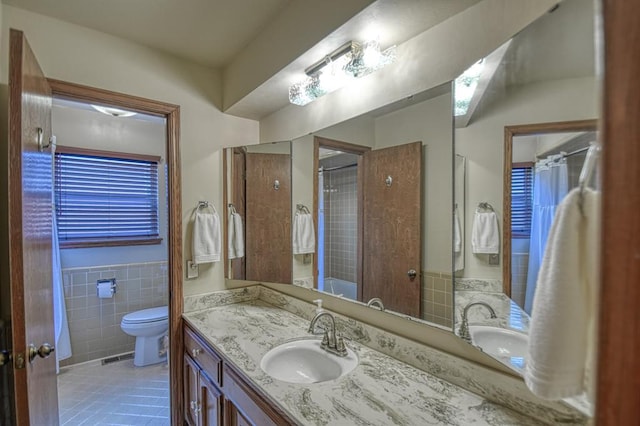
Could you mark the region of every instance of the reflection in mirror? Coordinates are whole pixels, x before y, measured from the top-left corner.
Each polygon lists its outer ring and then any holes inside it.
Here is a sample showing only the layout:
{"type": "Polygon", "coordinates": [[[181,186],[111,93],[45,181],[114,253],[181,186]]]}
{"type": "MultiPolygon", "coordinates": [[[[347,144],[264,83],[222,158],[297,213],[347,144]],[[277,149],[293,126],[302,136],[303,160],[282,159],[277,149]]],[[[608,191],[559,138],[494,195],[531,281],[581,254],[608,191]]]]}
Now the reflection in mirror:
{"type": "MultiPolygon", "coordinates": [[[[566,162],[568,170],[581,168],[581,154],[552,156],[561,152],[572,154],[594,138],[593,132],[598,114],[599,97],[595,66],[594,41],[594,3],[577,0],[565,0],[481,61],[480,72],[459,80],[456,86],[465,85],[472,94],[464,100],[455,99],[457,112],[455,138],[455,153],[466,158],[466,192],[464,196],[467,212],[464,218],[463,244],[465,255],[462,269],[455,272],[455,332],[460,334],[460,327],[465,319],[471,331],[478,324],[494,326],[493,335],[506,336],[500,329],[510,329],[524,334],[525,340],[529,325],[527,294],[533,295],[533,288],[527,285],[526,269],[536,272],[534,255],[528,246],[544,238],[529,234],[537,224],[529,220],[537,202],[535,169],[554,168],[554,162],[566,162]],[[484,241],[493,250],[473,250],[474,235],[484,241]],[[490,310],[479,305],[467,306],[476,302],[484,302],[495,311],[497,318],[491,319],[490,310]],[[576,128],[567,122],[581,121],[576,128]]],[[[522,354],[505,346],[482,349],[516,371],[521,372],[526,362],[522,354]]],[[[455,200],[459,199],[460,184],[455,182],[455,200]]],[[[475,345],[479,345],[472,331],[469,336],[475,345]]]]}
{"type": "Polygon", "coordinates": [[[311,264],[305,264],[304,257],[293,255],[294,283],[364,303],[374,298],[380,298],[386,310],[399,313],[448,327],[452,326],[451,242],[452,122],[451,84],[445,84],[428,91],[293,141],[293,203],[309,206],[315,217],[318,251],[311,264]]]}
{"type": "Polygon", "coordinates": [[[316,289],[353,300],[362,300],[362,263],[359,258],[359,253],[362,253],[362,225],[363,221],[362,214],[363,191],[362,172],[363,156],[370,148],[319,137],[314,137],[314,153],[317,158],[317,176],[315,176],[314,193],[315,206],[314,215],[315,221],[318,225],[318,255],[315,270],[317,274],[314,278],[316,289]]]}
{"type": "MultiPolygon", "coordinates": [[[[503,222],[503,244],[506,253],[511,253],[510,257],[504,259],[504,273],[503,280],[505,293],[528,314],[531,314],[537,279],[549,232],[557,206],[572,188],[577,187],[580,174],[590,144],[597,141],[596,120],[586,120],[573,122],[547,123],[507,127],[505,133],[505,166],[504,189],[505,198],[510,197],[510,204],[506,199],[503,222]]],[[[597,174],[593,174],[590,186],[596,186],[597,174]]]]}
{"type": "Polygon", "coordinates": [[[279,142],[269,144],[253,145],[225,149],[225,163],[228,169],[225,178],[226,199],[228,204],[227,226],[228,254],[228,277],[234,279],[271,282],[290,283],[292,278],[291,261],[292,252],[291,239],[291,220],[292,216],[291,197],[291,142],[279,142]]]}

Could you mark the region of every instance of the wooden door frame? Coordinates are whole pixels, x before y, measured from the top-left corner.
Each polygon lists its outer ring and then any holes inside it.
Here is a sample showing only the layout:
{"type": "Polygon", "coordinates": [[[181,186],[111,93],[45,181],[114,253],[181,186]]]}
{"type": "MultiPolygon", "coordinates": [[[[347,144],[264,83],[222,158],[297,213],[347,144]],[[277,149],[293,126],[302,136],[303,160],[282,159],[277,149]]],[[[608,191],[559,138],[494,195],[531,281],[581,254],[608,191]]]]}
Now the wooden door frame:
{"type": "Polygon", "coordinates": [[[503,174],[503,210],[502,233],[502,263],[503,275],[502,279],[503,287],[503,292],[509,297],[511,297],[511,274],[512,270],[511,259],[511,184],[513,141],[514,137],[519,136],[565,132],[573,132],[596,131],[598,127],[598,120],[594,119],[582,120],[515,125],[507,126],[504,127],[503,174]]]}
{"type": "Polygon", "coordinates": [[[170,354],[170,392],[171,424],[182,424],[183,415],[182,392],[183,365],[182,348],[183,344],[182,325],[183,299],[182,274],[182,221],[180,151],[179,147],[180,125],[180,107],[176,105],[82,85],[53,79],[48,79],[54,97],[68,99],[88,103],[94,103],[132,110],[142,113],[164,117],[166,121],[166,162],[168,169],[168,195],[168,264],[169,268],[168,291],[170,354]]]}
{"type": "Polygon", "coordinates": [[[603,178],[601,277],[600,300],[597,402],[595,419],[598,425],[627,425],[638,424],[640,385],[640,317],[637,310],[640,302],[640,258],[638,247],[640,232],[640,168],[637,163],[640,158],[640,83],[637,78],[640,71],[640,28],[637,24],[637,18],[640,13],[640,3],[611,0],[604,0],[602,4],[604,20],[604,64],[605,70],[604,83],[602,135],[603,151],[600,162],[603,178]]]}
{"type": "MultiPolygon", "coordinates": [[[[327,147],[339,150],[348,153],[358,155],[357,186],[357,201],[358,199],[357,213],[359,220],[357,231],[358,232],[357,251],[358,264],[356,269],[357,287],[357,295],[360,300],[362,296],[363,285],[362,274],[363,244],[363,194],[364,194],[362,162],[364,153],[372,150],[370,147],[359,145],[337,140],[325,138],[320,136],[314,136],[313,167],[313,217],[315,237],[316,243],[318,240],[318,201],[319,197],[318,188],[319,180],[318,176],[319,164],[319,147],[327,147]]],[[[318,260],[319,246],[317,252],[313,259],[313,266],[314,288],[318,288],[318,260]]]]}

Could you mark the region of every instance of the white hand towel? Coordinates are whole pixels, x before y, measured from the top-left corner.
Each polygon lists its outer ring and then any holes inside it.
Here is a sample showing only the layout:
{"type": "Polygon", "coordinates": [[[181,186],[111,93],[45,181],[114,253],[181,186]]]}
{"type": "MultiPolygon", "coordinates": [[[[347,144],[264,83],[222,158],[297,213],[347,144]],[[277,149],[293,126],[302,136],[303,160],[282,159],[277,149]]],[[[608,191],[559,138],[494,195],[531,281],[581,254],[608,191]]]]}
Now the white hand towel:
{"type": "Polygon", "coordinates": [[[214,208],[213,212],[196,210],[195,215],[192,242],[193,246],[192,251],[194,264],[200,264],[220,261],[221,235],[219,218],[217,213],[214,208]]]}
{"type": "Polygon", "coordinates": [[[462,245],[461,230],[459,217],[457,207],[454,211],[454,222],[453,224],[454,230],[453,249],[454,253],[460,253],[461,251],[462,245]]]}
{"type": "Polygon", "coordinates": [[[240,258],[244,257],[244,247],[243,224],[242,219],[239,213],[231,213],[229,217],[228,230],[228,243],[229,259],[240,258]]]}
{"type": "Polygon", "coordinates": [[[464,269],[464,261],[463,240],[461,225],[457,209],[454,210],[454,238],[453,242],[454,258],[454,271],[460,271],[464,269]]]}
{"type": "Polygon", "coordinates": [[[312,215],[307,213],[296,212],[293,222],[293,231],[292,242],[293,254],[306,254],[315,252],[315,235],[312,215]]]}
{"type": "Polygon", "coordinates": [[[589,189],[583,190],[583,215],[580,209],[580,189],[572,190],[558,206],[550,232],[537,282],[529,334],[529,345],[524,378],[529,389],[539,397],[547,399],[558,399],[581,394],[586,391],[589,398],[593,399],[595,364],[597,306],[596,301],[598,289],[599,221],[599,194],[589,189]]]}
{"type": "Polygon", "coordinates": [[[472,233],[472,247],[473,253],[480,254],[498,254],[500,246],[498,222],[495,212],[484,212],[476,210],[474,218],[472,233]]]}

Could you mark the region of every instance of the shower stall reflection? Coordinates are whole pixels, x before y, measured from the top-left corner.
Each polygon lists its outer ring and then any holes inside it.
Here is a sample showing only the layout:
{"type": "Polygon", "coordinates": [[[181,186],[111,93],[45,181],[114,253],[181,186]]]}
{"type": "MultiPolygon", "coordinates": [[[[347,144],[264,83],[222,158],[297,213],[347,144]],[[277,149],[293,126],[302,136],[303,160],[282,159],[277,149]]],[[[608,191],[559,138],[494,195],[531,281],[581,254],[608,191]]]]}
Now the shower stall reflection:
{"type": "Polygon", "coordinates": [[[358,217],[358,198],[357,165],[358,155],[320,148],[320,166],[318,174],[318,290],[330,293],[357,301],[357,265],[358,217]]]}

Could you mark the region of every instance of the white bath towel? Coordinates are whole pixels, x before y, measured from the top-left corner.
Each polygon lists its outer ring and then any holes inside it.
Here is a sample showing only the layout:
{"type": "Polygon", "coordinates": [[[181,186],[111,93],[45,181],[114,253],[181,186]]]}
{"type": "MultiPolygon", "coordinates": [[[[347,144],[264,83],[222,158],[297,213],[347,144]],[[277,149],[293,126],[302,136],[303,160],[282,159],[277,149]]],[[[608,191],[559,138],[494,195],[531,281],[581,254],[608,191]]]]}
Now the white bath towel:
{"type": "Polygon", "coordinates": [[[484,212],[476,209],[472,231],[472,247],[473,253],[480,254],[499,254],[500,245],[499,228],[496,213],[492,211],[484,212]]]}
{"type": "Polygon", "coordinates": [[[228,243],[229,259],[241,258],[244,257],[244,235],[242,218],[239,213],[230,213],[228,225],[228,243]]]}
{"type": "Polygon", "coordinates": [[[306,254],[315,252],[315,236],[313,218],[311,214],[298,211],[295,214],[293,221],[293,233],[292,238],[293,254],[306,254]]]}
{"type": "Polygon", "coordinates": [[[220,227],[220,223],[218,215],[214,208],[210,206],[213,211],[202,211],[198,208],[195,213],[192,242],[193,246],[192,251],[194,264],[200,264],[220,261],[221,236],[220,227]]]}
{"type": "Polygon", "coordinates": [[[580,208],[580,189],[572,190],[558,206],[548,239],[537,281],[530,327],[528,357],[524,376],[526,384],[533,393],[544,399],[559,399],[585,393],[593,400],[595,364],[597,305],[596,301],[599,281],[598,263],[599,247],[599,193],[585,188],[583,199],[583,214],[580,208]]]}

